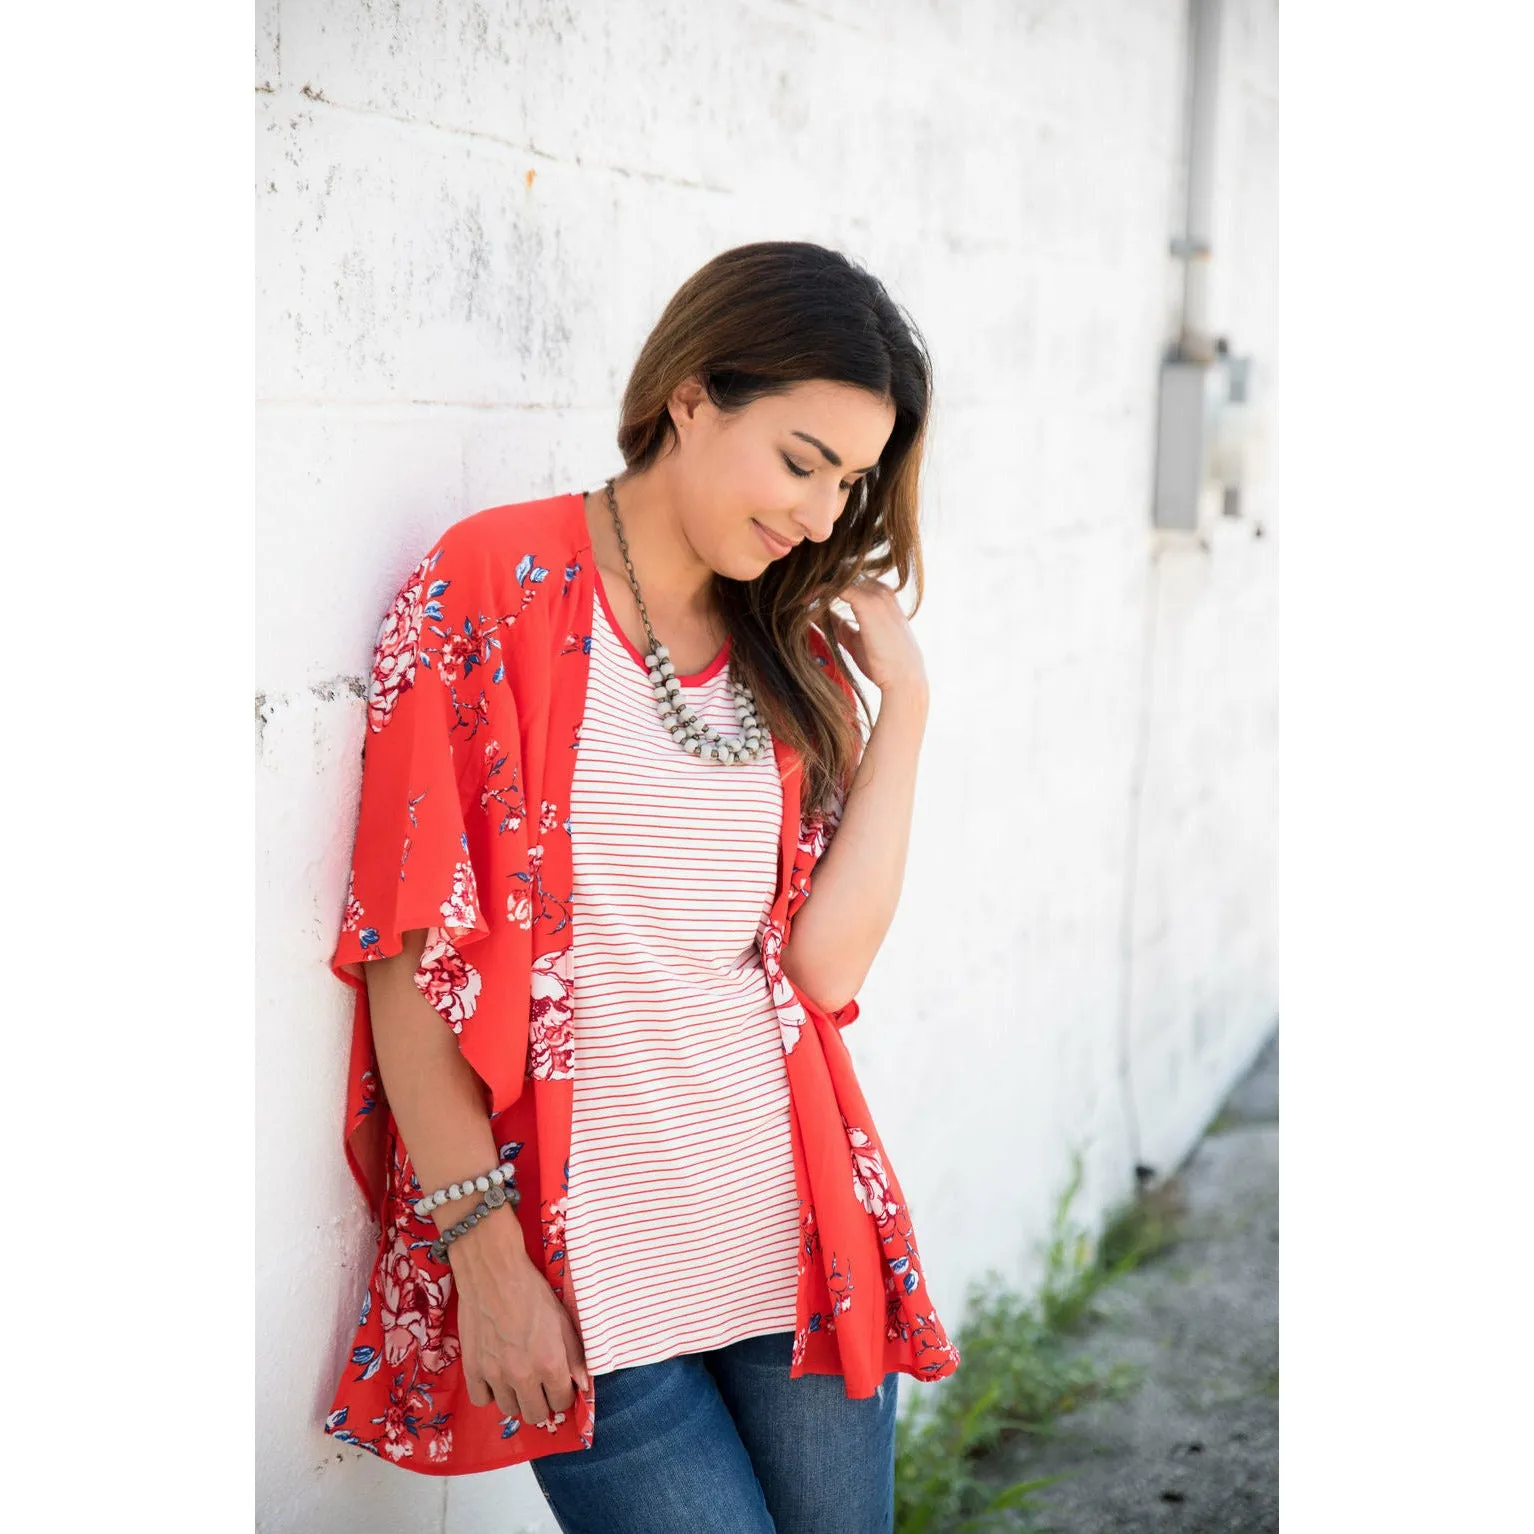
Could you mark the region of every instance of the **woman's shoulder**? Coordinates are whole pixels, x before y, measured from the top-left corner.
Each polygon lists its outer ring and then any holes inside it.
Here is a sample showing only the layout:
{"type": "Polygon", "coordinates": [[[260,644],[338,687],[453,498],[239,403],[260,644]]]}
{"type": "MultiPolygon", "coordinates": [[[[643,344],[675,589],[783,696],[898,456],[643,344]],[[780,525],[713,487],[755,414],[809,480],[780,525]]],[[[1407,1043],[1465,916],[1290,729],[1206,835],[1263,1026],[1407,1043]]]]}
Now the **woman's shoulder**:
{"type": "Polygon", "coordinates": [[[582,495],[578,491],[558,495],[492,506],[469,514],[450,524],[442,533],[433,549],[462,560],[510,561],[513,568],[525,556],[537,563],[564,563],[590,545],[582,495]]]}
{"type": "Polygon", "coordinates": [[[574,596],[576,572],[589,561],[590,540],[582,494],[573,493],[488,507],[465,516],[447,526],[427,552],[412,578],[436,605],[432,615],[458,629],[467,621],[472,626],[491,616],[522,616],[536,609],[559,609],[574,596]]]}
{"type": "Polygon", "coordinates": [[[517,675],[530,659],[540,672],[547,668],[547,643],[562,644],[571,626],[580,626],[575,612],[580,601],[590,599],[590,587],[581,583],[580,572],[589,562],[590,541],[583,494],[575,493],[493,506],[470,514],[449,525],[424,557],[400,600],[418,608],[420,620],[453,651],[440,675],[449,680],[458,674],[455,658],[460,651],[484,659],[491,648],[499,650],[500,662],[517,675]]]}

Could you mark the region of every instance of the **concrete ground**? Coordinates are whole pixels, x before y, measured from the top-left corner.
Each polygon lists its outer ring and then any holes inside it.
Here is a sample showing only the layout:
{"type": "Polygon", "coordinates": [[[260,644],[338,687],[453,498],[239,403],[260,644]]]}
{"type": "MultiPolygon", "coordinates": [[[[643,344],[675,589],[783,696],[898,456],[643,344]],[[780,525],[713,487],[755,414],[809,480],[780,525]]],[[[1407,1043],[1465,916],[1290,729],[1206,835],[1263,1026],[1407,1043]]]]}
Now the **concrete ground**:
{"type": "Polygon", "coordinates": [[[1066,1478],[1036,1494],[1044,1511],[1018,1524],[1064,1534],[1176,1530],[1180,1534],[1264,1534],[1278,1529],[1278,1039],[1276,1031],[1177,1176],[1188,1209],[1179,1243],[1101,1292],[1102,1319],[1079,1346],[1102,1363],[1126,1362],[1143,1371],[1143,1381],[1122,1399],[1093,1402],[1061,1419],[1055,1439],[1014,1441],[990,1458],[984,1477],[997,1483],[1058,1473],[1066,1478]]]}

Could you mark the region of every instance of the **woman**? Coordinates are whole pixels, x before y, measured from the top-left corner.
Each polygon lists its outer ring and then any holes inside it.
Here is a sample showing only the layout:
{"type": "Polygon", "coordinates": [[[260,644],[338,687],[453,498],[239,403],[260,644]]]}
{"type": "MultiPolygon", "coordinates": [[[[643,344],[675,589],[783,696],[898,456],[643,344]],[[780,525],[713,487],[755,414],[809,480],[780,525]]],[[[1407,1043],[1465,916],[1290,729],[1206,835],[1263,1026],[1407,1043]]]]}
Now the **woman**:
{"type": "Polygon", "coordinates": [[[683,284],[645,344],[626,389],[618,438],[626,469],[600,490],[493,508],[455,523],[406,580],[380,632],[369,698],[357,847],[334,971],[356,988],[346,1152],[383,1225],[379,1251],[328,1431],[413,1470],[458,1475],[526,1461],[569,1534],[891,1528],[898,1375],[943,1379],[960,1361],[927,1297],[910,1218],[840,1039],[899,899],[928,694],[921,656],[885,571],[920,585],[916,487],[931,388],[925,351],[880,284],[838,254],[807,243],[762,243],[724,252],[683,284]],[[866,744],[838,657],[843,647],[882,695],[866,744]],[[856,626],[830,611],[843,597],[856,626]]]}

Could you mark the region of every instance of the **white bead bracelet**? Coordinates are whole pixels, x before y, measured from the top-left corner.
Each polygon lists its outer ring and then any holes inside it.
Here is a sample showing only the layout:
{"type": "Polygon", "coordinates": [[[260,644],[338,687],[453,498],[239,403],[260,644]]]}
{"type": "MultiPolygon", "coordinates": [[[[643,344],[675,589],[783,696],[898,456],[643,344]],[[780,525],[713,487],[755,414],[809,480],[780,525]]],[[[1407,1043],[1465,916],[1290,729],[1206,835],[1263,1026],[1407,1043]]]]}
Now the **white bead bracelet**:
{"type": "Polygon", "coordinates": [[[414,1207],[416,1214],[422,1218],[429,1218],[433,1211],[445,1204],[487,1192],[492,1186],[513,1185],[515,1180],[515,1166],[508,1161],[480,1176],[448,1185],[417,1201],[414,1207]]]}

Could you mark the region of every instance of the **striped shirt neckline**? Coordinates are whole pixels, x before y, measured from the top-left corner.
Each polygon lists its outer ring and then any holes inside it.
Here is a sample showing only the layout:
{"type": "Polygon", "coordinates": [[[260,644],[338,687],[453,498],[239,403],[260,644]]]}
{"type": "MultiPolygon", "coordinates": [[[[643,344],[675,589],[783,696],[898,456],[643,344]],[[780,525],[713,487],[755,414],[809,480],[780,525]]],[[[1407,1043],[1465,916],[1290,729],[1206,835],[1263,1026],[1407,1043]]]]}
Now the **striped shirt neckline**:
{"type": "MultiPolygon", "coordinates": [[[[647,678],[649,670],[645,663],[643,655],[635,646],[617,619],[609,600],[600,570],[593,559],[593,574],[596,592],[609,625],[627,652],[647,678]]],[[[712,679],[727,662],[731,648],[731,637],[727,635],[724,644],[704,669],[698,672],[686,675],[678,673],[676,679],[684,686],[698,685],[712,679]]]]}

